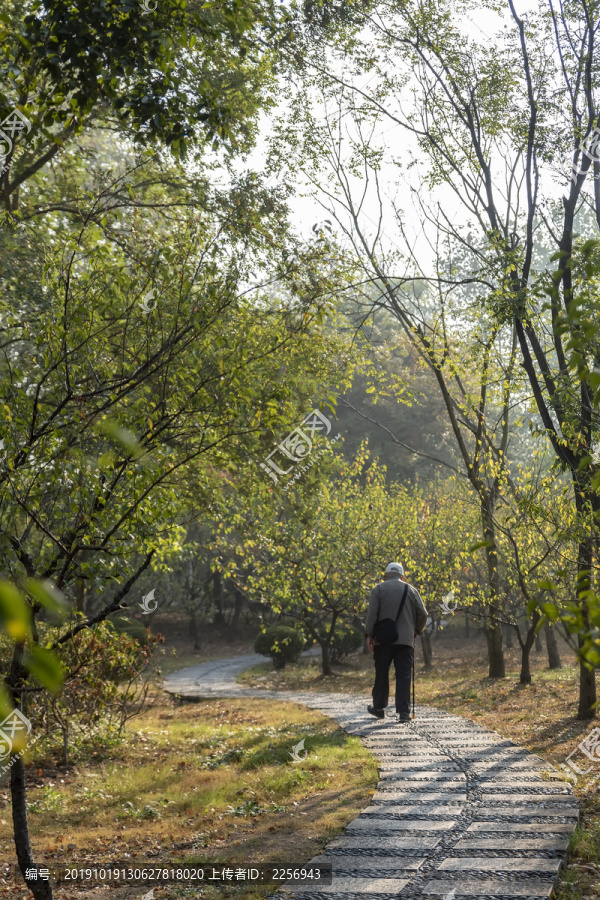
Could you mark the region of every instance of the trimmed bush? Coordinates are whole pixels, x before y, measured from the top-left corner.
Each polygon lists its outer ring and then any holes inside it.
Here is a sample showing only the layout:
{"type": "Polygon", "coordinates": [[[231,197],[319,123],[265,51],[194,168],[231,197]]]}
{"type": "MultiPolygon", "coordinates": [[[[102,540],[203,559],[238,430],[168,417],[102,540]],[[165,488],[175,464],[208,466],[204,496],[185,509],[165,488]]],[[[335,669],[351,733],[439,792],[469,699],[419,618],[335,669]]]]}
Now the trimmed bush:
{"type": "MultiPolygon", "coordinates": [[[[339,624],[335,626],[330,647],[330,658],[331,662],[338,662],[350,654],[356,651],[363,646],[364,636],[361,630],[354,626],[347,624],[339,624]]],[[[321,629],[321,635],[324,639],[327,634],[327,629],[321,629]]]]}
{"type": "Polygon", "coordinates": [[[269,627],[257,636],[255,644],[255,652],[265,656],[271,656],[275,669],[283,669],[288,662],[293,662],[298,658],[304,647],[304,637],[296,629],[281,625],[269,627]]]}
{"type": "Polygon", "coordinates": [[[284,616],[278,621],[278,625],[282,625],[292,628],[300,634],[304,641],[303,651],[307,650],[314,646],[316,640],[308,634],[301,621],[288,616],[284,616]]]}

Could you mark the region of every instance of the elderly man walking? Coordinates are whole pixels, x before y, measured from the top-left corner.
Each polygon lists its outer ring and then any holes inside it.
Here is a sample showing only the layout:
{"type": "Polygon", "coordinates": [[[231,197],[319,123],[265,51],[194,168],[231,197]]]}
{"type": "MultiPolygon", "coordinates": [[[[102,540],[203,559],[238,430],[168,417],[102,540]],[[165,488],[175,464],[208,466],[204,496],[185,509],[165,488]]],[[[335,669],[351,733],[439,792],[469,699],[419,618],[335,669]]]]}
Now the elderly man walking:
{"type": "Polygon", "coordinates": [[[400,722],[410,722],[410,697],[411,675],[414,651],[414,639],[424,630],[427,620],[427,613],[417,589],[404,580],[404,568],[400,563],[392,562],[387,567],[383,581],[376,585],[371,593],[365,626],[369,651],[374,652],[375,681],[372,693],[373,705],[367,707],[369,714],[383,719],[389,696],[389,671],[393,660],[396,674],[396,693],[395,697],[396,715],[400,722]]]}

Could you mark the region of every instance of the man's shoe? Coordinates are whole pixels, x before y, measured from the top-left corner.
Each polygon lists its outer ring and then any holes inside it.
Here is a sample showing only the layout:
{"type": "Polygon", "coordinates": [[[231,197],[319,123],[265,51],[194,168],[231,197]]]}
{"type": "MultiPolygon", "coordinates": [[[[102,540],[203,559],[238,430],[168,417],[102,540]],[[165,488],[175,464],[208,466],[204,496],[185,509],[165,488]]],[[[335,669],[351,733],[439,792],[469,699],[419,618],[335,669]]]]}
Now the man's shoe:
{"type": "Polygon", "coordinates": [[[370,705],[367,708],[368,713],[380,719],[383,719],[385,715],[384,709],[377,709],[370,705]]]}
{"type": "Polygon", "coordinates": [[[398,713],[396,713],[396,718],[399,723],[410,723],[411,719],[410,715],[398,713]]]}

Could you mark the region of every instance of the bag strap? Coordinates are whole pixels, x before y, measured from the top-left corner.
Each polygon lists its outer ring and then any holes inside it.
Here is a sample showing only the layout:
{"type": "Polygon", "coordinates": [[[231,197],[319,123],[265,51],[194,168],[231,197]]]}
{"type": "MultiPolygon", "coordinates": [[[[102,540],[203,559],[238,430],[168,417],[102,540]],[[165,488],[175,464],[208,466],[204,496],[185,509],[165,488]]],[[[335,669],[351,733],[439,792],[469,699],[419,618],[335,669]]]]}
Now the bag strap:
{"type": "MultiPolygon", "coordinates": [[[[400,616],[403,610],[407,595],[408,591],[408,583],[404,582],[403,584],[404,590],[402,598],[397,615],[394,621],[396,622],[400,616]]],[[[375,624],[380,621],[381,603],[381,595],[379,590],[379,601],[377,618],[375,624]]]]}
{"type": "Polygon", "coordinates": [[[404,582],[404,591],[400,605],[398,613],[394,621],[397,622],[403,610],[407,596],[408,592],[408,583],[404,582]]]}

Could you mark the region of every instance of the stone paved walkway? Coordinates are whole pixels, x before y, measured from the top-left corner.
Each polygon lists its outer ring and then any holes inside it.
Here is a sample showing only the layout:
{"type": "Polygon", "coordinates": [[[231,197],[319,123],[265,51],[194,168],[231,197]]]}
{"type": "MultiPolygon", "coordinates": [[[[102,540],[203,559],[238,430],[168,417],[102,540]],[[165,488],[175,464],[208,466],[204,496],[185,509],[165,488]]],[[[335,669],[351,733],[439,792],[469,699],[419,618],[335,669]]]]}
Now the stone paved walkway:
{"type": "Polygon", "coordinates": [[[305,900],[354,900],[359,897],[439,900],[485,900],[492,899],[548,900],[578,817],[578,805],[569,785],[544,781],[540,774],[549,765],[524,749],[466,719],[423,706],[416,706],[417,718],[407,725],[396,724],[395,719],[375,720],[365,712],[369,698],[352,694],[300,693],[247,689],[235,683],[236,673],[265,660],[262,656],[250,656],[231,660],[221,660],[186,669],[165,678],[165,690],[187,697],[247,697],[287,699],[317,710],[337,721],[344,730],[359,737],[379,761],[380,780],[371,804],[316,858],[298,863],[333,863],[333,884],[320,889],[296,887],[275,896],[305,900]]]}

